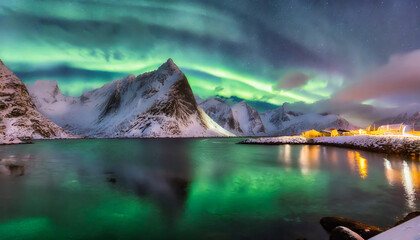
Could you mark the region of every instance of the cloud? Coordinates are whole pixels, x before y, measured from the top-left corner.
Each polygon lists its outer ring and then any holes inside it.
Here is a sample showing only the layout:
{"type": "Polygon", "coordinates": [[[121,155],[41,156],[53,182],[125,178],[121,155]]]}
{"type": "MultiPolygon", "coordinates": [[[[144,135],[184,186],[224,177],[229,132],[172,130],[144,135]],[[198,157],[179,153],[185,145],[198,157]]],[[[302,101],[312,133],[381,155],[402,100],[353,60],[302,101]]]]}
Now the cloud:
{"type": "Polygon", "coordinates": [[[304,74],[300,72],[292,72],[287,75],[280,81],[278,83],[275,88],[278,89],[292,89],[305,85],[311,77],[311,76],[304,74]]]}
{"type": "Polygon", "coordinates": [[[420,90],[420,49],[406,54],[400,55],[395,55],[391,57],[388,63],[360,80],[356,83],[336,93],[333,97],[334,100],[342,102],[353,101],[361,101],[392,96],[417,95],[420,90]]]}

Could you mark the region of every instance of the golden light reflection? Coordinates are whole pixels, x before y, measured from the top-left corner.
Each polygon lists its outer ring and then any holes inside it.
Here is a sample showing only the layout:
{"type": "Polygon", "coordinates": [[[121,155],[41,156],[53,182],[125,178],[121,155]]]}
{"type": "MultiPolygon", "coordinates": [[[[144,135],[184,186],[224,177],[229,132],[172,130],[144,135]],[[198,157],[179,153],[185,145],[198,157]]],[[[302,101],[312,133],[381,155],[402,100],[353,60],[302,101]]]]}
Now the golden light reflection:
{"type": "Polygon", "coordinates": [[[291,149],[290,145],[284,145],[284,149],[281,145],[278,150],[278,160],[282,167],[283,167],[287,170],[289,170],[291,166],[292,162],[291,157],[291,149]]]}
{"type": "Polygon", "coordinates": [[[356,168],[356,164],[360,176],[363,180],[364,179],[368,177],[368,162],[366,158],[361,157],[360,153],[356,151],[352,152],[349,151],[348,154],[348,160],[349,166],[352,172],[354,172],[356,168]]]}
{"type": "Polygon", "coordinates": [[[391,164],[389,160],[385,159],[384,158],[385,175],[389,184],[392,186],[397,185],[397,184],[402,182],[401,173],[400,171],[393,169],[391,164]]]}
{"type": "Polygon", "coordinates": [[[301,171],[305,175],[310,173],[311,170],[314,170],[319,168],[319,166],[320,146],[316,146],[306,145],[302,147],[299,158],[299,163],[301,171]]]}
{"type": "Polygon", "coordinates": [[[290,166],[291,162],[291,146],[289,145],[285,145],[284,152],[284,160],[286,165],[289,166],[290,166]]]}
{"type": "Polygon", "coordinates": [[[420,166],[413,162],[409,164],[405,161],[397,161],[391,163],[388,159],[384,159],[385,175],[389,184],[393,186],[396,185],[402,185],[406,194],[406,198],[408,207],[412,209],[416,209],[416,188],[420,188],[420,166]]]}
{"type": "Polygon", "coordinates": [[[359,173],[360,177],[364,179],[365,178],[368,176],[368,168],[367,161],[364,157],[363,159],[357,151],[356,153],[356,157],[359,170],[359,173]]]}
{"type": "Polygon", "coordinates": [[[415,201],[416,199],[414,186],[413,181],[410,170],[406,161],[404,161],[403,164],[403,183],[405,191],[406,191],[407,199],[408,206],[412,209],[415,209],[415,201]]]}
{"type": "MultiPolygon", "coordinates": [[[[329,159],[330,157],[332,163],[335,165],[338,163],[338,155],[337,151],[332,151],[329,156],[329,159]]],[[[326,150],[324,147],[324,151],[326,150]]]]}

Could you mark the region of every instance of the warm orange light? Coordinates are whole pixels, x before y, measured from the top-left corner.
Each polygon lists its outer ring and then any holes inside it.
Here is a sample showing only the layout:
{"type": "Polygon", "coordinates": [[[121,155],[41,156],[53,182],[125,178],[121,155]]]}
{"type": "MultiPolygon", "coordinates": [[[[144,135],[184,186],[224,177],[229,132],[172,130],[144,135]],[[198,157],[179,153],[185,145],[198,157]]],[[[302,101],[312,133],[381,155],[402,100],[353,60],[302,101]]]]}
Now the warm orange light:
{"type": "Polygon", "coordinates": [[[365,178],[368,176],[368,163],[366,159],[361,157],[359,152],[356,152],[356,155],[355,155],[357,162],[360,177],[364,179],[365,178]]]}

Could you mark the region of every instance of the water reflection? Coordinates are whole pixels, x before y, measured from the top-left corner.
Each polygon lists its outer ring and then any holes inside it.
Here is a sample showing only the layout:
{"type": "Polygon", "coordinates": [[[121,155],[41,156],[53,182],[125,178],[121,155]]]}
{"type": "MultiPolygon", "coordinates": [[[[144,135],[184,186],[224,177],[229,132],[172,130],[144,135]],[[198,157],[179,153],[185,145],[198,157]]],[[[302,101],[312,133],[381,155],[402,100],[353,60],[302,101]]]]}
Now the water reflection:
{"type": "Polygon", "coordinates": [[[301,149],[299,157],[299,166],[302,173],[303,174],[309,174],[311,170],[315,170],[319,169],[320,151],[320,146],[307,145],[303,145],[301,149]]]}
{"type": "Polygon", "coordinates": [[[385,158],[384,160],[385,174],[387,180],[390,185],[395,186],[402,185],[406,194],[407,204],[410,209],[415,210],[416,208],[416,188],[418,189],[420,186],[420,172],[417,164],[413,161],[410,165],[407,161],[393,161],[391,164],[391,161],[385,158]]]}
{"type": "Polygon", "coordinates": [[[9,155],[9,156],[1,158],[0,161],[0,175],[7,176],[23,176],[25,173],[25,166],[27,162],[33,159],[33,155],[9,155]]]}
{"type": "Polygon", "coordinates": [[[357,168],[359,175],[362,179],[364,179],[368,177],[368,163],[367,159],[362,157],[360,153],[356,151],[349,151],[347,154],[347,158],[350,169],[353,173],[355,170],[357,165],[357,168]]]}
{"type": "Polygon", "coordinates": [[[17,235],[22,232],[32,239],[118,239],[140,239],[145,236],[152,239],[294,239],[306,237],[326,240],[327,236],[317,221],[325,215],[339,215],[384,226],[394,223],[396,218],[420,205],[420,164],[395,158],[384,160],[384,155],[331,147],[295,145],[273,146],[243,145],[235,144],[238,139],[197,139],[121,140],[88,140],[40,141],[32,145],[20,145],[5,149],[0,148],[0,159],[31,154],[35,157],[27,165],[23,177],[1,176],[0,185],[0,235],[2,239],[17,239],[17,235]],[[88,225],[89,231],[78,231],[88,225]]]}

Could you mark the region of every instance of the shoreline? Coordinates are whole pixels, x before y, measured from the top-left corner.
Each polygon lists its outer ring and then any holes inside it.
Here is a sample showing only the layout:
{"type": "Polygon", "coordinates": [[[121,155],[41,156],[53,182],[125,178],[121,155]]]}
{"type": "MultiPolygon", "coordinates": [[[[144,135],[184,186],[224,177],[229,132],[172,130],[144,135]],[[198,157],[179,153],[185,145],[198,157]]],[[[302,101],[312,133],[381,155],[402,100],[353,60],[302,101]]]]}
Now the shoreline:
{"type": "Polygon", "coordinates": [[[287,144],[292,145],[318,145],[338,147],[354,149],[381,153],[411,156],[420,156],[420,138],[416,137],[394,136],[381,136],[360,135],[356,136],[325,137],[311,138],[306,139],[306,138],[299,136],[277,137],[250,139],[246,139],[237,144],[283,145],[287,144]]]}

